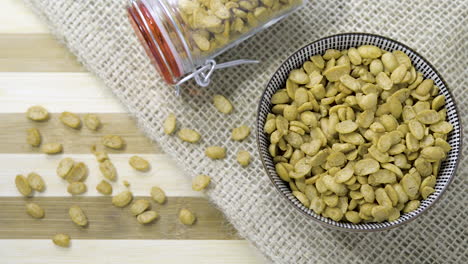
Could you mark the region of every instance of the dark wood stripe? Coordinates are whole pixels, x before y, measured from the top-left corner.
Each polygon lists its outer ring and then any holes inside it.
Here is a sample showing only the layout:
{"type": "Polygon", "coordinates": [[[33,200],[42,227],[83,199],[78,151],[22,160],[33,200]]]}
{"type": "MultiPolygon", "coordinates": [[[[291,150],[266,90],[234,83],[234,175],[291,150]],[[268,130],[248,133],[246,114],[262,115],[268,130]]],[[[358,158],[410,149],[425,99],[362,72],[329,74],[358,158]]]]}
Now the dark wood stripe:
{"type": "MultiPolygon", "coordinates": [[[[0,153],[40,153],[40,149],[31,146],[26,143],[26,130],[31,127],[35,127],[39,129],[42,135],[42,142],[58,142],[63,144],[64,149],[64,153],[73,154],[85,154],[90,153],[90,146],[100,142],[103,135],[110,134],[119,135],[123,137],[126,142],[126,146],[124,150],[114,150],[108,149],[108,153],[129,153],[152,154],[162,153],[161,148],[144,135],[138,128],[134,119],[127,114],[121,113],[98,114],[103,124],[101,128],[97,131],[92,131],[83,126],[80,130],[73,129],[65,126],[58,120],[59,114],[54,112],[48,121],[44,122],[35,122],[27,119],[25,113],[4,113],[0,115],[0,153]]],[[[85,114],[80,114],[81,117],[85,114]]]]}
{"type": "Polygon", "coordinates": [[[131,214],[128,206],[122,209],[112,206],[110,197],[39,197],[33,198],[11,197],[0,197],[0,239],[41,239],[50,238],[56,233],[67,233],[74,239],[160,239],[227,240],[240,239],[235,230],[224,218],[221,212],[214,208],[205,198],[181,197],[169,197],[165,205],[156,204],[152,201],[152,206],[160,215],[156,222],[146,226],[139,224],[131,214]],[[75,225],[68,216],[68,208],[73,205],[79,205],[87,214],[90,224],[84,228],[75,225]],[[193,211],[197,216],[197,221],[194,226],[187,227],[178,222],[178,211],[182,208],[187,208],[193,211]],[[46,215],[44,219],[33,219],[26,212],[25,207],[26,201],[34,201],[44,208],[46,215]]]}
{"type": "Polygon", "coordinates": [[[85,72],[84,67],[78,62],[76,58],[66,47],[62,45],[49,34],[0,34],[0,71],[7,72],[85,72]]]}

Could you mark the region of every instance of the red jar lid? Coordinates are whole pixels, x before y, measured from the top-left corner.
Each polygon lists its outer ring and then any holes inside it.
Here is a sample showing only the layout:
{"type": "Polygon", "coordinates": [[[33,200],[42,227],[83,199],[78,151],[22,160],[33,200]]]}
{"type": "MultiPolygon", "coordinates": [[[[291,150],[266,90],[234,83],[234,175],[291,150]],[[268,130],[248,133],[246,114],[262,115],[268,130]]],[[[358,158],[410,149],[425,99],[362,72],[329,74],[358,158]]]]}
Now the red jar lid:
{"type": "Polygon", "coordinates": [[[167,34],[161,30],[157,23],[146,7],[142,2],[132,2],[135,3],[128,8],[128,15],[130,22],[152,63],[167,83],[174,84],[182,77],[182,71],[171,48],[170,40],[167,34]]]}

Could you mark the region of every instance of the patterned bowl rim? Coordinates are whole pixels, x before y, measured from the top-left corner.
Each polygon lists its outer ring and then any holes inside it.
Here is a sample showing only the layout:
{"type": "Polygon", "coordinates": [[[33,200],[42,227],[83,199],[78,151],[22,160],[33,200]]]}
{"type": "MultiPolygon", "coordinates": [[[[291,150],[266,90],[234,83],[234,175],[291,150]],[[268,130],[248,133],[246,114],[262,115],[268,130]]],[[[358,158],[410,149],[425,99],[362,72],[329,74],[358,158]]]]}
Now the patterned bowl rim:
{"type": "MultiPolygon", "coordinates": [[[[350,232],[364,232],[383,231],[391,229],[413,221],[415,219],[424,213],[438,201],[453,180],[457,170],[461,156],[461,152],[463,141],[463,134],[461,120],[459,117],[459,111],[453,96],[447,84],[441,75],[432,64],[416,51],[408,46],[400,42],[387,37],[375,34],[358,32],[353,32],[349,33],[343,33],[331,35],[318,39],[300,48],[281,63],[268,82],[260,98],[257,110],[257,118],[256,122],[257,128],[257,148],[260,154],[261,161],[264,169],[275,188],[287,202],[307,217],[327,227],[338,230],[350,232]],[[310,210],[311,214],[296,205],[276,183],[274,178],[270,173],[265,160],[270,160],[273,165],[270,155],[264,155],[261,144],[261,139],[264,133],[263,128],[265,122],[261,122],[260,117],[263,105],[270,103],[266,101],[267,92],[272,88],[272,84],[274,77],[278,75],[288,62],[293,60],[299,53],[303,52],[307,53],[307,48],[321,42],[328,40],[332,41],[343,36],[358,36],[369,37],[373,39],[378,39],[398,45],[413,53],[417,58],[424,62],[443,84],[447,93],[452,100],[455,117],[459,125],[457,131],[459,135],[458,150],[455,156],[455,163],[451,172],[448,180],[438,194],[431,202],[426,205],[422,203],[414,212],[421,208],[421,211],[402,221],[384,222],[389,224],[383,227],[377,226],[382,223],[366,223],[365,226],[371,228],[358,228],[363,224],[348,224],[352,227],[341,227],[338,222],[327,218],[328,222],[321,220],[323,217],[310,210]]],[[[381,46],[381,44],[374,44],[377,46],[381,46]]],[[[454,129],[451,133],[455,132],[455,126],[454,129]]],[[[308,54],[311,56],[316,54],[308,54]]]]}

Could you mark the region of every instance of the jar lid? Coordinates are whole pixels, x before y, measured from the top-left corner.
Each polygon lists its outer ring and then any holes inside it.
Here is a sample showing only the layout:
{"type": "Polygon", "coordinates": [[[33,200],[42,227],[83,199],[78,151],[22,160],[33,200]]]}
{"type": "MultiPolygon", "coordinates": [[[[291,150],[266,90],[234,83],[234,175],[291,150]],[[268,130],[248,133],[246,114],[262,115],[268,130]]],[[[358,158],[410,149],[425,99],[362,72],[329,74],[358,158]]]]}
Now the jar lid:
{"type": "Polygon", "coordinates": [[[182,68],[179,63],[177,53],[174,48],[168,35],[163,26],[159,23],[142,2],[131,1],[132,3],[128,8],[128,15],[130,22],[152,63],[167,83],[172,84],[176,84],[178,80],[182,77],[182,68]]]}

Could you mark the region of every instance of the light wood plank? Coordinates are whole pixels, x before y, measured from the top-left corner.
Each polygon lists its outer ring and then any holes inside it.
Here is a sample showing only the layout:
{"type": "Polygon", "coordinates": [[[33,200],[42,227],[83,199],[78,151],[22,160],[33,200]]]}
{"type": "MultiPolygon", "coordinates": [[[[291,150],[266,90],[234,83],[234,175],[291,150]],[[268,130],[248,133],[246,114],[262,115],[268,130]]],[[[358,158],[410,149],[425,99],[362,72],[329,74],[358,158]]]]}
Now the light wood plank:
{"type": "MultiPolygon", "coordinates": [[[[39,129],[42,135],[43,142],[58,142],[63,144],[64,154],[75,154],[90,153],[90,147],[94,144],[99,144],[103,135],[109,134],[120,135],[125,141],[127,146],[122,150],[114,150],[108,149],[108,153],[141,153],[145,154],[152,153],[162,153],[159,146],[143,135],[136,125],[134,119],[127,114],[98,114],[102,122],[102,127],[97,131],[91,131],[85,127],[78,130],[63,125],[58,118],[60,114],[56,113],[52,113],[50,119],[45,122],[35,122],[27,119],[24,113],[17,113],[15,114],[0,114],[0,153],[40,153],[40,149],[29,146],[25,141],[26,129],[31,127],[35,127],[39,129]]],[[[80,114],[81,118],[84,115],[80,114]]]]}
{"type": "MultiPolygon", "coordinates": [[[[0,175],[0,197],[11,196],[21,196],[14,185],[14,179],[17,174],[21,174],[26,175],[33,171],[37,173],[43,177],[47,188],[43,193],[36,192],[35,196],[43,197],[64,196],[69,196],[66,189],[69,183],[56,175],[56,168],[60,160],[64,157],[71,157],[76,161],[84,162],[90,171],[85,182],[89,190],[80,196],[102,196],[95,190],[95,186],[104,178],[98,168],[98,164],[92,154],[82,154],[51,156],[41,156],[34,154],[0,154],[0,162],[1,166],[0,175]]],[[[123,179],[129,181],[131,185],[130,189],[136,195],[149,195],[150,188],[155,185],[159,186],[165,191],[168,196],[202,197],[203,193],[191,190],[191,180],[176,165],[169,156],[162,154],[144,154],[140,156],[148,160],[151,164],[151,169],[147,172],[139,172],[130,167],[128,163],[128,158],[133,154],[116,154],[109,157],[118,171],[117,181],[112,183],[115,193],[119,192],[126,189],[122,184],[123,179]]]]}
{"type": "Polygon", "coordinates": [[[0,72],[0,113],[12,113],[24,112],[29,106],[39,104],[47,107],[49,111],[54,112],[70,111],[77,112],[119,113],[125,113],[126,109],[120,104],[111,91],[99,80],[90,73],[18,73],[0,72]]]}
{"type": "Polygon", "coordinates": [[[83,65],[79,64],[75,56],[49,34],[0,34],[0,71],[5,72],[85,72],[83,65]]]}
{"type": "MultiPolygon", "coordinates": [[[[135,217],[130,213],[130,205],[123,209],[112,206],[111,197],[100,197],[37,197],[31,198],[9,197],[0,197],[0,239],[11,239],[48,238],[56,232],[68,233],[72,237],[79,239],[223,239],[239,239],[234,229],[226,221],[221,213],[209,203],[207,199],[200,197],[169,197],[164,205],[160,205],[152,201],[152,208],[159,213],[159,218],[150,225],[142,225],[137,222],[135,217]],[[71,205],[77,205],[81,207],[88,217],[89,223],[86,227],[80,227],[71,222],[68,212],[71,205]],[[35,202],[44,208],[46,216],[42,219],[34,219],[25,213],[25,202],[35,202]],[[178,213],[181,208],[188,208],[196,214],[197,220],[193,226],[185,226],[178,221],[178,213]]],[[[141,196],[134,199],[145,199],[150,200],[148,196],[141,196]]]]}
{"type": "Polygon", "coordinates": [[[49,31],[46,26],[22,1],[18,0],[2,0],[0,11],[0,34],[7,33],[48,33],[49,31]]]}
{"type": "Polygon", "coordinates": [[[0,254],[4,263],[43,264],[86,263],[100,263],[127,264],[131,263],[146,264],[162,263],[167,264],[241,264],[260,264],[266,262],[247,241],[241,240],[147,240],[72,240],[71,248],[61,248],[54,246],[50,240],[0,240],[0,254]]]}

